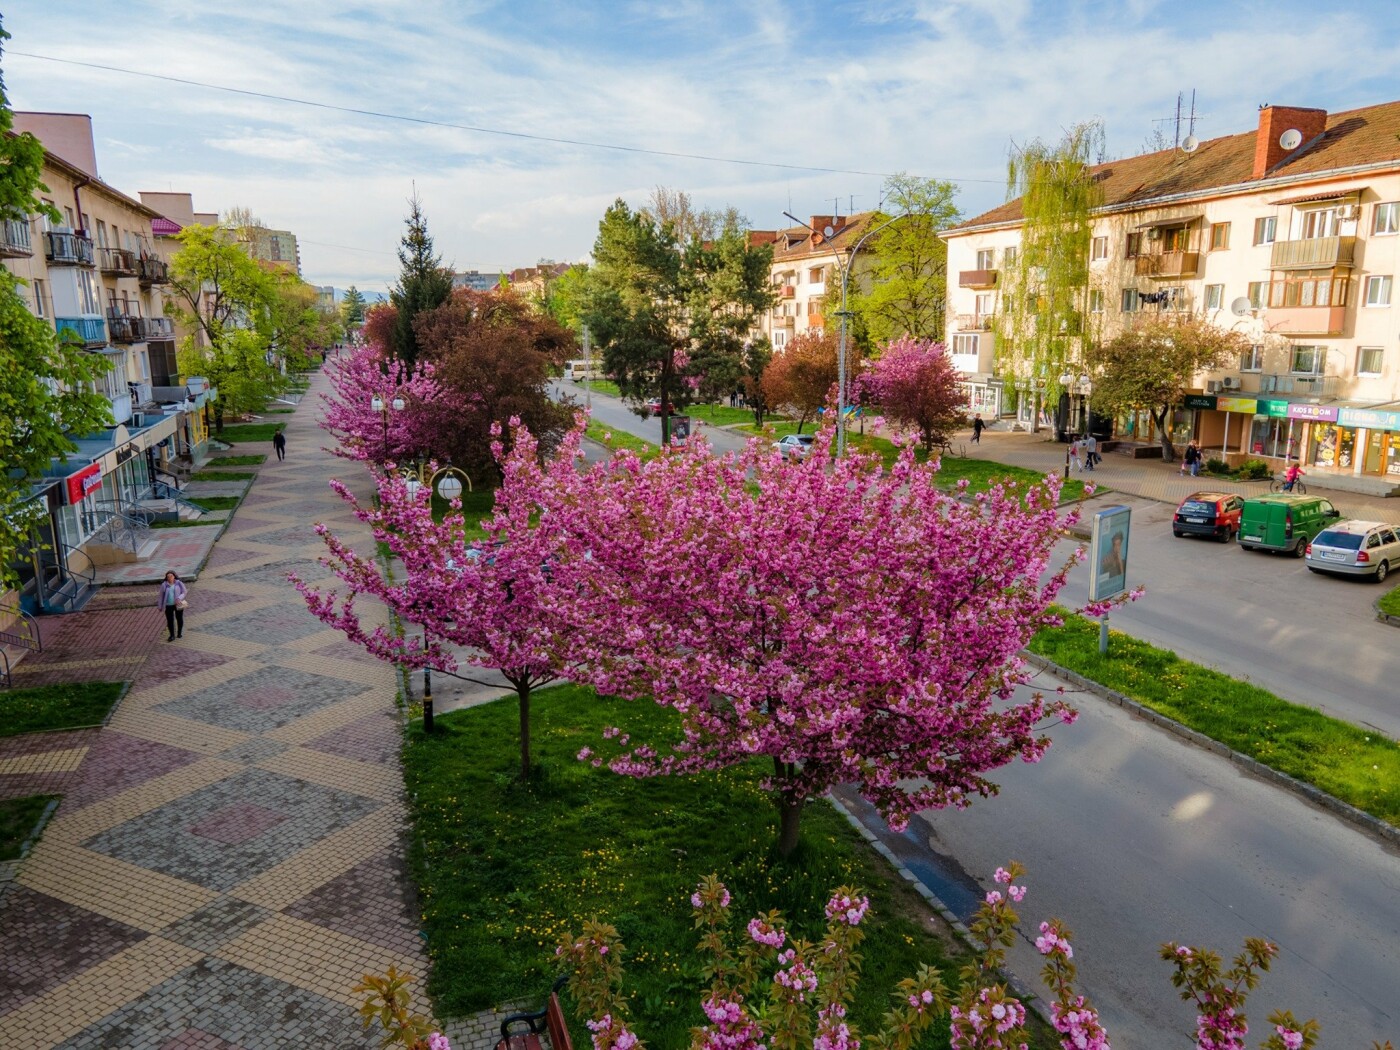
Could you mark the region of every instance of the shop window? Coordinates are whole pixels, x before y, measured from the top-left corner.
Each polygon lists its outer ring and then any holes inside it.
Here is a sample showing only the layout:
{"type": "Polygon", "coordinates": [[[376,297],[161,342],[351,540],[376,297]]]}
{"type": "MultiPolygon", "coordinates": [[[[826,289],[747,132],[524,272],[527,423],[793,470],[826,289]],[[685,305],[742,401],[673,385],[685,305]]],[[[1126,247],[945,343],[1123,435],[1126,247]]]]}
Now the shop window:
{"type": "Polygon", "coordinates": [[[1228,221],[1220,223],[1213,223],[1210,228],[1210,250],[1214,251],[1228,249],[1231,225],[1228,221]]]}
{"type": "Polygon", "coordinates": [[[1392,276],[1370,276],[1366,280],[1364,304],[1368,307],[1385,307],[1390,305],[1392,282],[1392,276]]]}
{"type": "Polygon", "coordinates": [[[1378,376],[1382,373],[1383,357],[1384,352],[1382,347],[1359,347],[1358,351],[1357,366],[1357,376],[1378,376]]]}
{"type": "Polygon", "coordinates": [[[1139,291],[1134,288],[1122,288],[1121,305],[1121,311],[1127,313],[1135,312],[1139,310],[1140,306],[1139,291]]]}
{"type": "Polygon", "coordinates": [[[1109,240],[1107,235],[1093,237],[1091,243],[1091,261],[1101,261],[1108,259],[1108,244],[1109,240]]]}
{"type": "Polygon", "coordinates": [[[1222,307],[1224,294],[1224,284],[1205,285],[1205,309],[1212,310],[1220,309],[1222,307]]]}
{"type": "Polygon", "coordinates": [[[1372,233],[1376,235],[1392,235],[1400,232],[1400,202],[1389,202],[1375,205],[1372,233]]]}
{"type": "Polygon", "coordinates": [[[1312,376],[1321,375],[1326,355],[1326,348],[1321,346],[1303,345],[1295,345],[1292,350],[1291,373],[1298,375],[1308,375],[1312,376]]]}
{"type": "Polygon", "coordinates": [[[1256,218],[1254,226],[1254,245],[1268,245],[1274,243],[1276,236],[1276,216],[1271,216],[1256,218]]]}
{"type": "Polygon", "coordinates": [[[1253,344],[1240,353],[1239,370],[1243,372],[1262,372],[1264,348],[1262,344],[1253,344]]]}

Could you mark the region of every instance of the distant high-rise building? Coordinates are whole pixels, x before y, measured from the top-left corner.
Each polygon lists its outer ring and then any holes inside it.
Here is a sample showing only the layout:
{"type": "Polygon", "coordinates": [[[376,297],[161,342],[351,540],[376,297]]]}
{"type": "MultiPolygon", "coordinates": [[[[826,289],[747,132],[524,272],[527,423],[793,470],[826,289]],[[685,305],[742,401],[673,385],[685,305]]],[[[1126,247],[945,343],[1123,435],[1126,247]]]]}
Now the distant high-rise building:
{"type": "Polygon", "coordinates": [[[238,230],[238,238],[252,258],[269,263],[301,276],[301,267],[297,237],[291,231],[271,229],[259,226],[247,226],[238,230]]]}

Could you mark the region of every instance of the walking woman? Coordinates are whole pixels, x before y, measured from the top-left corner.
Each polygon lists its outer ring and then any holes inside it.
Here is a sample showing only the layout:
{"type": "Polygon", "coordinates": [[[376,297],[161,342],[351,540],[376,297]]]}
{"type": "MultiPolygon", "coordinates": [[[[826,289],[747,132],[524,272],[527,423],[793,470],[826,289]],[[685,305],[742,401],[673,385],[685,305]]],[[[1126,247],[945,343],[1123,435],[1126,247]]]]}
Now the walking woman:
{"type": "Polygon", "coordinates": [[[183,636],[184,612],[187,606],[187,588],[174,571],[168,571],[159,587],[158,596],[158,607],[164,611],[169,635],[167,641],[173,641],[183,636]]]}

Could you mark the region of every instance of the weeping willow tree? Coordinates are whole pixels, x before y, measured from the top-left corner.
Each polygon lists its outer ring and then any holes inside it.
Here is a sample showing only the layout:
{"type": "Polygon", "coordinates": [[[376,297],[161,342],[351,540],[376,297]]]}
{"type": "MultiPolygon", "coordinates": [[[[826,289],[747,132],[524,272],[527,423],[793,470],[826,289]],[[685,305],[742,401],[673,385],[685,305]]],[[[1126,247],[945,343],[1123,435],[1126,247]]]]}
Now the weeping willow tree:
{"type": "Polygon", "coordinates": [[[1103,198],[1092,168],[1103,152],[1103,124],[1093,121],[1072,125],[1061,141],[1052,146],[1036,140],[1022,147],[1013,146],[1008,163],[1008,200],[1020,199],[1023,219],[1019,252],[1001,267],[1001,299],[996,321],[998,371],[1035,399],[1032,429],[1040,430],[1041,395],[1056,399],[1062,391],[1060,377],[1067,369],[1077,374],[1085,361],[1084,346],[1093,336],[1088,305],[1093,214],[1103,198]]]}

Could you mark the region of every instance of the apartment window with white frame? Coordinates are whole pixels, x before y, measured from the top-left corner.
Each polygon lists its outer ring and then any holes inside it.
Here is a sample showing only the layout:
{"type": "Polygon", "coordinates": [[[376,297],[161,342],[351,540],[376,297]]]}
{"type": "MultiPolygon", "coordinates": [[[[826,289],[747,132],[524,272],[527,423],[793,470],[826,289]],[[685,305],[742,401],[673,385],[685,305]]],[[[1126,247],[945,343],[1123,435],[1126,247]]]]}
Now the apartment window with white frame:
{"type": "Polygon", "coordinates": [[[974,298],[976,316],[980,318],[991,316],[994,312],[995,308],[995,293],[978,293],[974,298]]]}
{"type": "Polygon", "coordinates": [[[1019,247],[1015,245],[1010,245],[1005,248],[1003,252],[1003,263],[1004,267],[1009,268],[1014,265],[1019,255],[1019,247]]]}
{"type": "Polygon", "coordinates": [[[953,339],[953,345],[952,350],[954,355],[976,356],[979,352],[980,337],[974,333],[954,334],[953,339]]]}
{"type": "Polygon", "coordinates": [[[774,332],[772,339],[775,350],[781,350],[786,347],[787,339],[787,332],[784,328],[774,332]]]}
{"type": "Polygon", "coordinates": [[[1400,233],[1400,202],[1388,202],[1375,205],[1372,231],[1373,235],[1391,235],[1400,233]]]}
{"type": "Polygon", "coordinates": [[[106,249],[108,246],[107,228],[105,222],[101,220],[97,220],[95,234],[96,246],[101,249],[106,249]]]}
{"type": "Polygon", "coordinates": [[[1327,238],[1337,236],[1339,220],[1338,208],[1334,206],[1303,211],[1301,218],[1300,238],[1305,240],[1327,238]]]}
{"type": "Polygon", "coordinates": [[[1228,249],[1229,243],[1231,222],[1217,222],[1210,225],[1210,250],[1215,251],[1228,249]]]}
{"type": "Polygon", "coordinates": [[[979,249],[976,254],[976,270],[990,270],[994,268],[994,249],[979,249]]]}
{"type": "Polygon", "coordinates": [[[1104,294],[1102,289],[1093,288],[1088,291],[1088,312],[1092,314],[1100,314],[1104,312],[1104,294]]]}
{"type": "Polygon", "coordinates": [[[1382,347],[1358,347],[1356,372],[1358,376],[1380,376],[1382,371],[1384,351],[1382,347]]]}
{"type": "Polygon", "coordinates": [[[1091,262],[1096,261],[1102,261],[1108,259],[1109,249],[1109,238],[1105,235],[1093,237],[1091,241],[1091,262]]]}
{"type": "Polygon", "coordinates": [[[1364,305],[1368,307],[1388,307],[1391,301],[1392,277],[1388,275],[1382,276],[1370,276],[1366,278],[1364,305]]]}
{"type": "Polygon", "coordinates": [[[151,374],[149,358],[149,353],[147,349],[140,349],[137,353],[137,361],[142,382],[151,383],[151,374]]]}
{"type": "Polygon", "coordinates": [[[1250,282],[1248,285],[1247,297],[1251,308],[1257,310],[1263,308],[1268,286],[1267,282],[1250,282]]]}
{"type": "Polygon", "coordinates": [[[1274,243],[1276,236],[1276,216],[1271,216],[1256,218],[1254,226],[1254,245],[1266,245],[1274,243]]]}
{"type": "Polygon", "coordinates": [[[93,272],[86,270],[78,270],[78,287],[81,312],[85,315],[93,315],[101,312],[101,301],[97,278],[93,272]]]}
{"type": "Polygon", "coordinates": [[[1292,347],[1291,372],[1296,375],[1318,376],[1322,374],[1326,356],[1326,347],[1311,345],[1296,345],[1292,347]]]}
{"type": "Polygon", "coordinates": [[[49,293],[47,280],[41,279],[33,279],[32,284],[34,299],[34,315],[39,318],[46,318],[48,314],[49,293]]]}
{"type": "Polygon", "coordinates": [[[1262,372],[1264,346],[1261,344],[1253,344],[1240,353],[1239,370],[1243,372],[1262,372]]]}
{"type": "Polygon", "coordinates": [[[1121,312],[1136,312],[1140,309],[1139,293],[1136,288],[1123,288],[1121,298],[1121,312]]]}
{"type": "Polygon", "coordinates": [[[1223,305],[1224,293],[1224,284],[1211,284],[1205,286],[1205,309],[1212,310],[1220,309],[1223,305]]]}
{"type": "Polygon", "coordinates": [[[809,269],[808,278],[810,283],[814,284],[822,283],[824,279],[824,267],[813,267],[809,269]]]}

